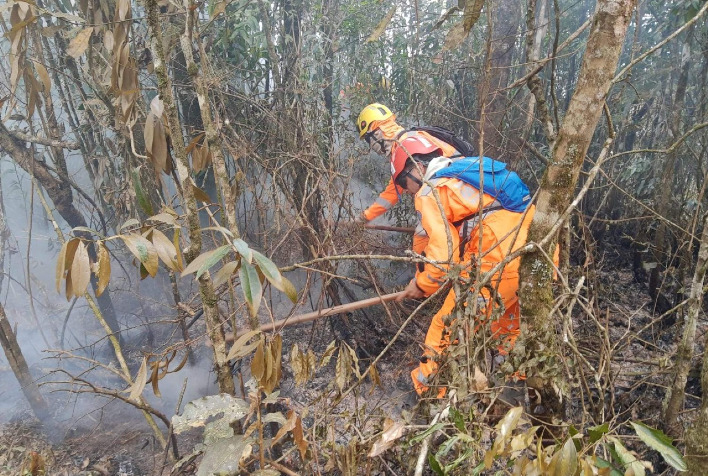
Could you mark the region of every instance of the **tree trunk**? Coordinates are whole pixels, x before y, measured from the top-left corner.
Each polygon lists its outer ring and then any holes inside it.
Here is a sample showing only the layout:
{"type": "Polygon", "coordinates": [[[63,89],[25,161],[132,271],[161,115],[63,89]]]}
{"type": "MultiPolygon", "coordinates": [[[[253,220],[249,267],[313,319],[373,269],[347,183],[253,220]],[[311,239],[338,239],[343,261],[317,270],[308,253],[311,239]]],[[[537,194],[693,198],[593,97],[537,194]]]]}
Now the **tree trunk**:
{"type": "MultiPolygon", "coordinates": [[[[705,389],[708,389],[708,352],[704,352],[703,356],[701,378],[701,388],[705,390],[699,411],[692,427],[686,430],[684,439],[686,443],[686,454],[685,458],[688,468],[687,476],[705,476],[708,465],[708,400],[705,389]]],[[[708,333],[706,333],[705,345],[708,346],[708,333]]]]}
{"type": "Polygon", "coordinates": [[[29,368],[20,348],[15,335],[5,313],[4,307],[0,303],[0,343],[7,359],[35,416],[41,421],[45,421],[50,417],[49,408],[42,396],[36,383],[30,373],[29,368]]]}
{"type": "MultiPolygon", "coordinates": [[[[567,220],[564,212],[571,202],[585,156],[602,111],[603,105],[611,84],[635,3],[635,0],[599,0],[590,33],[577,86],[553,147],[551,161],[541,181],[536,212],[528,234],[528,242],[540,242],[548,235],[559,220],[567,220]]],[[[540,251],[534,249],[522,257],[520,272],[520,298],[522,321],[528,325],[522,328],[522,337],[515,350],[518,358],[525,359],[547,356],[547,360],[541,365],[526,369],[530,384],[545,392],[552,411],[559,411],[557,395],[551,390],[555,384],[558,388],[564,389],[562,358],[555,339],[555,322],[551,313],[553,302],[552,288],[553,268],[540,251]]],[[[548,240],[545,250],[548,255],[552,256],[558,239],[557,234],[548,240]]]]}
{"type": "Polygon", "coordinates": [[[516,38],[518,32],[521,8],[520,4],[513,0],[500,0],[493,12],[493,23],[490,31],[492,46],[488,60],[490,64],[490,68],[486,70],[488,75],[487,79],[481,81],[480,102],[485,104],[485,115],[480,126],[483,134],[483,149],[485,155],[501,160],[505,158],[502,141],[507,102],[507,96],[504,90],[508,83],[516,38]]]}
{"type": "Polygon", "coordinates": [[[699,314],[702,310],[703,296],[703,285],[708,263],[708,213],[704,221],[701,242],[691,288],[686,319],[682,339],[677,349],[674,365],[674,377],[671,385],[668,389],[665,400],[666,406],[664,417],[665,428],[670,435],[676,437],[681,437],[681,426],[677,418],[683,407],[685,396],[685,388],[694,352],[695,338],[699,314]]]}
{"type": "MultiPolygon", "coordinates": [[[[685,101],[689,70],[691,65],[690,58],[690,46],[688,42],[683,44],[682,65],[672,107],[670,126],[672,140],[676,140],[680,137],[682,112],[685,101]]],[[[675,173],[675,166],[678,156],[678,149],[674,149],[667,157],[663,165],[661,181],[655,201],[655,209],[660,217],[666,216],[673,207],[672,198],[672,186],[675,173]]],[[[652,269],[649,280],[649,295],[654,301],[655,307],[659,297],[659,286],[660,274],[666,262],[665,256],[667,233],[667,224],[663,220],[659,222],[653,248],[654,259],[658,265],[652,269]]]]}
{"type": "MultiPolygon", "coordinates": [[[[30,373],[28,365],[23,355],[15,334],[5,312],[4,306],[0,303],[0,344],[8,361],[35,416],[41,421],[46,421],[50,416],[49,409],[30,373]]],[[[0,272],[5,270],[5,238],[9,235],[6,225],[1,183],[0,184],[0,272]]],[[[2,283],[5,273],[0,273],[0,286],[2,283]]]]}
{"type": "MultiPolygon", "coordinates": [[[[183,204],[186,215],[190,244],[185,255],[187,263],[193,261],[199,254],[202,247],[201,230],[190,170],[190,166],[174,98],[170,79],[167,73],[166,60],[157,3],[155,0],[147,0],[146,9],[153,53],[160,97],[164,104],[176,160],[175,163],[179,179],[182,184],[183,204]]],[[[217,338],[213,343],[214,361],[220,392],[234,394],[234,383],[230,367],[226,358],[227,354],[223,337],[223,330],[217,306],[217,300],[209,273],[205,272],[199,277],[199,287],[208,333],[217,338]]]]}

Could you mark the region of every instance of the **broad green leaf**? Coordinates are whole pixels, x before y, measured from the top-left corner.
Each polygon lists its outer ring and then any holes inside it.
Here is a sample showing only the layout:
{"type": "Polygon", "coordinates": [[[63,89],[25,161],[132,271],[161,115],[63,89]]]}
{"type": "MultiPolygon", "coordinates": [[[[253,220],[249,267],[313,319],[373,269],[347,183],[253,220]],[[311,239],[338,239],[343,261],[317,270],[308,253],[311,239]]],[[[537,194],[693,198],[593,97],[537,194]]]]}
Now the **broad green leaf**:
{"type": "Polygon", "coordinates": [[[143,188],[141,178],[140,179],[139,167],[132,168],[132,177],[134,189],[136,195],[136,199],[139,205],[145,214],[149,216],[154,214],[152,205],[143,188]]]}
{"type": "Polygon", "coordinates": [[[612,464],[608,461],[602,458],[593,455],[592,459],[594,466],[601,469],[606,468],[610,468],[610,476],[623,476],[621,472],[617,471],[612,464]]]}
{"type": "Polygon", "coordinates": [[[609,439],[613,444],[615,452],[614,454],[617,458],[619,462],[626,470],[630,470],[633,472],[633,476],[646,476],[645,468],[641,461],[637,457],[636,455],[625,447],[618,438],[613,438],[609,439]]]}
{"type": "Polygon", "coordinates": [[[201,254],[194,259],[182,272],[181,276],[183,277],[194,272],[198,272],[196,279],[205,271],[215,264],[228,253],[230,249],[230,245],[224,245],[220,247],[201,254]]]}
{"type": "Polygon", "coordinates": [[[134,233],[130,233],[128,234],[121,234],[120,237],[131,252],[140,262],[148,273],[153,277],[156,275],[158,268],[158,254],[153,244],[144,237],[134,233]]]}
{"type": "Polygon", "coordinates": [[[293,303],[297,303],[297,291],[290,281],[283,277],[278,268],[270,259],[257,251],[251,250],[253,258],[256,262],[260,271],[271,284],[277,289],[286,294],[286,295],[293,303]]]}
{"type": "Polygon", "coordinates": [[[262,294],[262,286],[255,267],[246,262],[242,262],[239,271],[239,276],[244,297],[248,305],[251,315],[255,316],[259,308],[262,294]]]}
{"type": "Polygon", "coordinates": [[[596,426],[588,429],[589,443],[592,444],[596,442],[601,438],[603,434],[606,434],[609,430],[609,423],[604,423],[601,425],[596,426]]]}
{"type": "Polygon", "coordinates": [[[446,474],[433,454],[429,454],[428,456],[428,460],[431,470],[435,472],[437,475],[441,476],[445,476],[445,473],[446,474]]]}
{"type": "Polygon", "coordinates": [[[408,443],[412,445],[419,442],[423,440],[428,436],[432,434],[445,427],[445,423],[440,422],[433,425],[421,433],[413,437],[408,443]]]}
{"type": "Polygon", "coordinates": [[[660,430],[652,428],[639,422],[630,422],[640,439],[651,448],[659,452],[667,463],[677,470],[682,472],[687,470],[686,464],[682,456],[673,445],[671,438],[666,435],[660,430]]]}
{"type": "Polygon", "coordinates": [[[240,239],[233,240],[233,245],[236,249],[240,255],[249,265],[252,261],[253,254],[252,251],[246,242],[240,239]]]}

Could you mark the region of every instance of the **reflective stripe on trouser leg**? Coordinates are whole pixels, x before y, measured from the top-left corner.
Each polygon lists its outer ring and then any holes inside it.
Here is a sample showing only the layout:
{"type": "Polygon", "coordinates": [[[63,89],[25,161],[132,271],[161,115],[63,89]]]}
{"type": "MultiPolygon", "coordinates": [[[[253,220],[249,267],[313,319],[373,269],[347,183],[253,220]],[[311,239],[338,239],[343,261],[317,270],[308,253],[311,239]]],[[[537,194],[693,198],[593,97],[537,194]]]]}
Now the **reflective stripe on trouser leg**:
{"type": "MultiPolygon", "coordinates": [[[[428,389],[427,384],[437,370],[438,366],[431,357],[444,351],[449,345],[449,336],[445,329],[444,318],[453,312],[455,305],[455,292],[451,290],[448,294],[442,306],[433,317],[426,335],[424,355],[419,366],[411,372],[411,377],[415,390],[419,395],[428,389]]],[[[441,393],[444,395],[444,388],[441,393]]]]}

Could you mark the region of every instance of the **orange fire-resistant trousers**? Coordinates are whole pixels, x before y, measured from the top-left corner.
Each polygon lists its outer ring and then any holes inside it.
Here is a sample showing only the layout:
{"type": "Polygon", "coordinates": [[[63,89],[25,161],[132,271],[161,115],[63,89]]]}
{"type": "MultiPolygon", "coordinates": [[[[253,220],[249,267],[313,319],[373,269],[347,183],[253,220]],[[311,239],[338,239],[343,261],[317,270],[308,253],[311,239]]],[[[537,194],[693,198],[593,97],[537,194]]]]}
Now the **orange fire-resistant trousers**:
{"type": "MultiPolygon", "coordinates": [[[[424,351],[419,366],[410,373],[416,393],[421,394],[428,389],[427,385],[437,371],[438,365],[433,358],[443,352],[450,344],[449,330],[443,320],[454,311],[456,296],[453,289],[448,294],[442,306],[433,317],[425,338],[424,351]]],[[[505,354],[507,349],[513,346],[520,332],[519,327],[519,304],[517,295],[518,285],[518,273],[513,273],[507,277],[503,275],[500,281],[494,280],[494,286],[504,304],[505,312],[502,317],[491,322],[490,327],[493,337],[504,337],[504,342],[498,346],[499,352],[505,354]]],[[[493,310],[493,302],[487,289],[483,289],[480,293],[480,313],[490,315],[493,310]]],[[[445,390],[443,387],[438,393],[439,398],[444,396],[445,390]]]]}

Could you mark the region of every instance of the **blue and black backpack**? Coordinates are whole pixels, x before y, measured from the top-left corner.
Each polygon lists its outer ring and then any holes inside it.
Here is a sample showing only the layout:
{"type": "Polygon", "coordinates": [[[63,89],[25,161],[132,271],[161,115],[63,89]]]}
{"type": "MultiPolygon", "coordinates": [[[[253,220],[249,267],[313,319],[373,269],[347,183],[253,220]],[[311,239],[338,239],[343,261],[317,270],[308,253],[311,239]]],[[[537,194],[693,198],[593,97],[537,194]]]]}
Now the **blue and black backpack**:
{"type": "Polygon", "coordinates": [[[432,178],[456,178],[480,190],[480,166],[483,172],[483,191],[497,200],[504,209],[514,212],[524,212],[532,199],[527,186],[516,173],[508,170],[506,164],[484,156],[481,161],[479,157],[464,157],[453,161],[450,165],[436,172],[432,178]]]}

